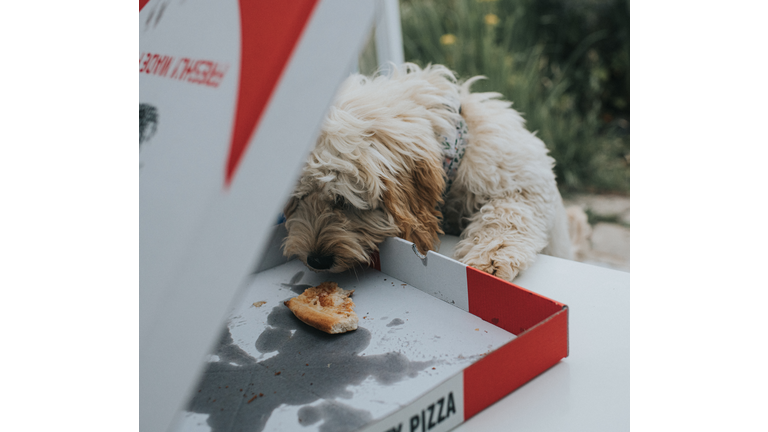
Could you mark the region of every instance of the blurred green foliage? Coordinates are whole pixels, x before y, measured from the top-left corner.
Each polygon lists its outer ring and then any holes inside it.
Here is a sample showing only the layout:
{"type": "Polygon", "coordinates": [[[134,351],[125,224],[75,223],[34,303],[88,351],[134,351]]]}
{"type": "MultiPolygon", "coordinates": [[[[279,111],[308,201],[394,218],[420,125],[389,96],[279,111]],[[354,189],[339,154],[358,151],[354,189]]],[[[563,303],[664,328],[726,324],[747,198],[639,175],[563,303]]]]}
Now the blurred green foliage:
{"type": "MultiPolygon", "coordinates": [[[[461,80],[481,74],[489,78],[474,84],[473,91],[499,91],[526,119],[528,128],[536,133],[546,143],[557,163],[555,169],[561,191],[565,194],[577,192],[629,193],[629,0],[400,0],[405,59],[420,65],[443,64],[456,72],[461,80]]],[[[361,56],[360,71],[369,74],[376,65],[372,46],[361,56]]]]}

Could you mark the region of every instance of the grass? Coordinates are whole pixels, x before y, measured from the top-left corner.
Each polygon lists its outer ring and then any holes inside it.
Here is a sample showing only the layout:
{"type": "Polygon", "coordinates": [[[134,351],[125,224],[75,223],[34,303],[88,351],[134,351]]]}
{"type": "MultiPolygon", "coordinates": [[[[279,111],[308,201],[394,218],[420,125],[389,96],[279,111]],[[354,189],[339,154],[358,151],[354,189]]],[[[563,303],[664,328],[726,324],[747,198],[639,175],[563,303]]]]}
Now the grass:
{"type": "MultiPolygon", "coordinates": [[[[601,98],[608,81],[606,64],[616,59],[603,59],[595,49],[595,45],[611,37],[607,29],[592,31],[567,50],[559,49],[548,39],[539,37],[542,18],[534,13],[538,3],[524,0],[515,1],[461,0],[401,0],[401,19],[406,60],[424,66],[428,64],[443,64],[456,72],[461,80],[482,74],[488,78],[475,84],[472,90],[500,92],[526,119],[528,128],[536,133],[546,144],[556,162],[555,171],[563,194],[590,192],[629,194],[629,128],[612,127],[601,98]]],[[[375,48],[371,43],[361,58],[360,71],[369,74],[375,67],[375,48]]]]}

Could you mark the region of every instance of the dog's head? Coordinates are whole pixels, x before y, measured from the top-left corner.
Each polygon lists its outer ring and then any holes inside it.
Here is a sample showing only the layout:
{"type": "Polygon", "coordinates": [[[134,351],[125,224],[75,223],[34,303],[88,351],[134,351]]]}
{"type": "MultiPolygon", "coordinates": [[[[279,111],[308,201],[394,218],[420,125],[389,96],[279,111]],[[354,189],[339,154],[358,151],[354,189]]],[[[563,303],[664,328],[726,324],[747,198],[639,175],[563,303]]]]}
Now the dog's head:
{"type": "Polygon", "coordinates": [[[437,145],[436,134],[452,129],[457,111],[458,95],[452,75],[446,69],[438,67],[421,69],[409,64],[404,71],[371,79],[355,75],[345,82],[323,125],[316,147],[311,153],[298,184],[284,210],[288,235],[284,242],[285,256],[297,256],[312,269],[340,272],[370,261],[379,244],[387,237],[398,236],[413,242],[422,253],[435,249],[438,242],[441,215],[438,209],[445,183],[440,150],[437,145]]]}

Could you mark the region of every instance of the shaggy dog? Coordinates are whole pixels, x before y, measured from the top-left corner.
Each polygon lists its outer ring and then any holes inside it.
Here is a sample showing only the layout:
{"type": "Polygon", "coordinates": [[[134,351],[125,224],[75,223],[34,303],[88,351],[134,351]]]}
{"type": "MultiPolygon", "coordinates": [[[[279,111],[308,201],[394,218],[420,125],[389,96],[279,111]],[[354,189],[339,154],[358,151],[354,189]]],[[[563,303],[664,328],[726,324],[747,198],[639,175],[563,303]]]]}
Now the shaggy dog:
{"type": "Polygon", "coordinates": [[[284,212],[288,234],[283,244],[285,256],[298,256],[310,269],[338,272],[369,262],[379,243],[391,236],[398,236],[414,243],[420,253],[436,250],[441,232],[461,236],[453,257],[468,265],[509,281],[534,261],[538,252],[572,260],[573,255],[568,232],[568,218],[556,185],[552,159],[542,141],[525,129],[523,118],[497,93],[470,93],[470,85],[483,77],[475,77],[461,84],[448,69],[442,66],[429,66],[423,69],[413,64],[405,64],[398,70],[371,78],[355,75],[346,80],[327,116],[318,139],[284,212]]]}

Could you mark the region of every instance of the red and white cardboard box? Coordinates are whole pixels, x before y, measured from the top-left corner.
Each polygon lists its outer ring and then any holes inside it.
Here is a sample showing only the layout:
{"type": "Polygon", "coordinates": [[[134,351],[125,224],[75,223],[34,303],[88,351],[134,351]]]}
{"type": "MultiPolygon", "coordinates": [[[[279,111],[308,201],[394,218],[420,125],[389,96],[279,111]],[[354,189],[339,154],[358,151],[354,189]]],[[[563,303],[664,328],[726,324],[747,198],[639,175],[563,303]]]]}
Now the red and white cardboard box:
{"type": "Polygon", "coordinates": [[[358,331],[330,339],[298,325],[280,302],[303,286],[317,284],[330,276],[310,273],[299,262],[283,262],[269,245],[274,221],[300,170],[338,85],[351,69],[373,21],[374,7],[372,0],[299,0],[288,2],[256,1],[140,0],[140,123],[140,214],[140,425],[142,432],[209,427],[215,430],[295,429],[448,430],[567,356],[567,308],[431,252],[423,262],[411,252],[409,243],[394,238],[381,245],[380,268],[336,276],[343,287],[354,289],[362,324],[358,331]],[[307,373],[318,381],[299,380],[302,359],[307,373]],[[271,381],[253,380],[268,365],[271,381]],[[232,386],[215,381],[225,376],[237,376],[232,386]],[[254,275],[253,262],[267,263],[254,275]],[[290,398],[268,410],[278,397],[290,398]],[[272,390],[254,392],[257,383],[272,390]],[[335,378],[347,385],[332,385],[335,378]]]}
{"type": "Polygon", "coordinates": [[[568,354],[568,307],[431,251],[423,261],[412,251],[413,243],[393,237],[382,243],[376,266],[340,274],[312,273],[298,260],[285,261],[280,252],[280,241],[286,232],[280,226],[264,261],[238,294],[219,343],[175,428],[179,431],[448,431],[557,363],[568,354]],[[359,329],[340,335],[327,335],[304,324],[292,315],[283,302],[324,281],[336,281],[342,288],[355,290],[353,296],[359,318],[359,329]]]}

